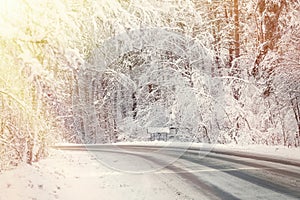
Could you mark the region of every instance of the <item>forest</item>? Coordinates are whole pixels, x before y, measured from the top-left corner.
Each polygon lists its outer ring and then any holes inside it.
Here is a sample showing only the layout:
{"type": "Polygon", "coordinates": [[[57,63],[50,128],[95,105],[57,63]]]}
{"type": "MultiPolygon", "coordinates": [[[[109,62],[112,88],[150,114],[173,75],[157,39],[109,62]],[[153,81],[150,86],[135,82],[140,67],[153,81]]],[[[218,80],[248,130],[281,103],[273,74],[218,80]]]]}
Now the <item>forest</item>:
{"type": "Polygon", "coordinates": [[[300,0],[294,0],[41,0],[0,0],[0,10],[0,170],[15,166],[22,162],[32,163],[47,155],[47,147],[57,142],[88,143],[112,143],[120,141],[142,141],[148,139],[147,127],[176,127],[179,133],[174,140],[226,144],[242,144],[281,145],[296,149],[300,144],[300,0]]]}

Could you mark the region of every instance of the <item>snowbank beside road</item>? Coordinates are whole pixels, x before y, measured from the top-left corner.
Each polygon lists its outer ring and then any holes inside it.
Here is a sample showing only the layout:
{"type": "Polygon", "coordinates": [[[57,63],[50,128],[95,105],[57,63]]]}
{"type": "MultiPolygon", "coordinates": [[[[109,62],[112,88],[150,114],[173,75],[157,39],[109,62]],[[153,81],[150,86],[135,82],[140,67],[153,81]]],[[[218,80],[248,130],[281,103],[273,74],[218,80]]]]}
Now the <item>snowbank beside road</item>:
{"type": "Polygon", "coordinates": [[[243,146],[231,144],[229,145],[224,145],[218,144],[214,146],[216,147],[215,148],[219,150],[227,150],[244,153],[248,153],[273,157],[277,157],[279,159],[288,159],[299,160],[300,162],[300,148],[290,148],[283,146],[275,146],[255,145],[243,145],[243,146]]]}

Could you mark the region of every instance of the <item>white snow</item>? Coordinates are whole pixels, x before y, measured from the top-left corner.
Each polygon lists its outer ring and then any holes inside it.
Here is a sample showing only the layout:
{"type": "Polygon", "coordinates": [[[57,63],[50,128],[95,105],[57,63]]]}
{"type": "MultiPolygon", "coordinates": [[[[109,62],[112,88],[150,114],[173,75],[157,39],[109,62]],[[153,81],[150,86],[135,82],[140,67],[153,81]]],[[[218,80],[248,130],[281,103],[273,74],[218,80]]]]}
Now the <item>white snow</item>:
{"type": "Polygon", "coordinates": [[[300,161],[300,148],[290,148],[283,146],[275,146],[255,145],[239,145],[231,144],[229,145],[217,144],[216,143],[215,148],[221,150],[226,150],[238,152],[243,152],[258,155],[262,155],[285,159],[289,159],[298,160],[300,161]]]}
{"type": "MultiPolygon", "coordinates": [[[[0,175],[0,200],[51,200],[55,199],[70,200],[82,199],[87,200],[105,199],[106,200],[131,199],[135,200],[146,199],[195,199],[200,193],[178,178],[174,177],[170,177],[167,173],[156,172],[150,173],[132,174],[124,172],[116,171],[106,167],[96,160],[94,156],[88,152],[82,151],[68,151],[52,150],[50,157],[32,165],[22,165],[13,170],[7,171],[0,175]]],[[[202,199],[206,199],[203,195],[202,199]]]]}

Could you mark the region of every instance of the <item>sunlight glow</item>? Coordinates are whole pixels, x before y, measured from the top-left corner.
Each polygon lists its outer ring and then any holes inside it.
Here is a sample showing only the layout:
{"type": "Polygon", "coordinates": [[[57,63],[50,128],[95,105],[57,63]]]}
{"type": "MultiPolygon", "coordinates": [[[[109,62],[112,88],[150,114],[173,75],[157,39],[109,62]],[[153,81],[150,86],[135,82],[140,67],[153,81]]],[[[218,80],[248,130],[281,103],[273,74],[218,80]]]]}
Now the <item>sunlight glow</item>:
{"type": "Polygon", "coordinates": [[[24,15],[25,8],[24,6],[24,2],[21,0],[0,0],[0,36],[4,37],[5,38],[9,38],[13,37],[18,33],[18,29],[21,24],[23,24],[26,19],[24,15]]]}

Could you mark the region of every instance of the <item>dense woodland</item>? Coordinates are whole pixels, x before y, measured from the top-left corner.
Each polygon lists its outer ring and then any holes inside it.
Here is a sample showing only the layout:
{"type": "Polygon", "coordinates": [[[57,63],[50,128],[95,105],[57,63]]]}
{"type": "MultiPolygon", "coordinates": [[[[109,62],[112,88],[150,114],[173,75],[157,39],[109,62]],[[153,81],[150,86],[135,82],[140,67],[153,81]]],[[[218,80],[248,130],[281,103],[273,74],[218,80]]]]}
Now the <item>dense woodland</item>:
{"type": "Polygon", "coordinates": [[[175,140],[196,142],[277,145],[283,145],[293,148],[300,146],[300,2],[295,0],[117,0],[9,0],[0,2],[0,45],[0,169],[8,168],[22,162],[30,163],[46,155],[46,147],[54,142],[107,143],[119,141],[147,140],[148,136],[146,132],[148,127],[175,127],[179,129],[175,140]]]}

